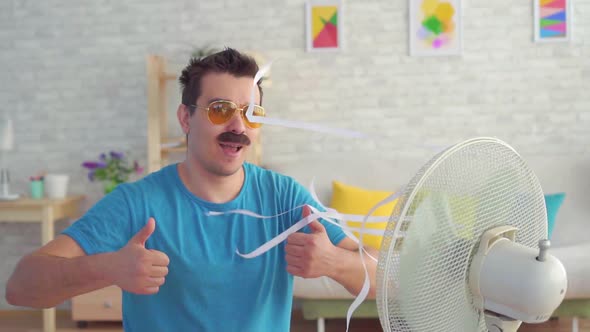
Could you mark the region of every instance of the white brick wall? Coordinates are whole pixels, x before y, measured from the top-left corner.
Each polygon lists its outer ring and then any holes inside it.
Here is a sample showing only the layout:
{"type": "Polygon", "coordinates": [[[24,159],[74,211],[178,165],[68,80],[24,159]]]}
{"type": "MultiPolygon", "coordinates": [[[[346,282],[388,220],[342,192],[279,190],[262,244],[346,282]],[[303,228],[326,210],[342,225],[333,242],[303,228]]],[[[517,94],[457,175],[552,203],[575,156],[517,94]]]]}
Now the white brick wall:
{"type": "MultiPolygon", "coordinates": [[[[177,69],[183,66],[194,47],[210,44],[258,51],[268,59],[276,59],[272,71],[273,86],[265,91],[265,105],[273,116],[349,128],[382,136],[372,140],[353,140],[287,129],[266,127],[264,131],[264,162],[297,161],[299,155],[311,152],[334,154],[341,152],[370,151],[389,159],[432,154],[431,146],[444,146],[472,136],[489,135],[504,139],[524,155],[590,157],[590,143],[590,0],[577,0],[574,5],[575,41],[570,44],[536,44],[532,42],[532,1],[464,1],[464,56],[449,58],[412,58],[407,55],[407,1],[344,1],[345,49],[338,53],[305,53],[303,0],[193,1],[150,1],[142,0],[75,2],[63,0],[35,1],[0,1],[0,112],[12,114],[16,129],[16,150],[5,156],[13,174],[13,188],[21,192],[26,191],[27,177],[38,170],[71,174],[71,191],[89,193],[92,202],[99,196],[99,186],[88,183],[79,163],[109,149],[123,150],[146,163],[146,107],[145,56],[150,53],[166,55],[177,69]]],[[[0,286],[4,284],[18,257],[35,248],[37,235],[34,225],[0,225],[0,286]]],[[[0,308],[7,307],[1,296],[0,308]]]]}

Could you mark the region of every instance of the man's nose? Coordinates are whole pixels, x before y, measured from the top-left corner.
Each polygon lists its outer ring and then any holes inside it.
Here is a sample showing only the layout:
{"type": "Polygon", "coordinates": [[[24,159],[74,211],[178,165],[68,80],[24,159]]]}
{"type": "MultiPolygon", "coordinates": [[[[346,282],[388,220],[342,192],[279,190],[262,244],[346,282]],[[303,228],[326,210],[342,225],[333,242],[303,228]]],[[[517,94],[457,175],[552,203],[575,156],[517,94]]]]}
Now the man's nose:
{"type": "Polygon", "coordinates": [[[239,109],[234,113],[232,117],[228,122],[226,128],[227,131],[230,131],[237,134],[241,134],[245,132],[247,127],[246,126],[243,114],[243,110],[239,109]]]}

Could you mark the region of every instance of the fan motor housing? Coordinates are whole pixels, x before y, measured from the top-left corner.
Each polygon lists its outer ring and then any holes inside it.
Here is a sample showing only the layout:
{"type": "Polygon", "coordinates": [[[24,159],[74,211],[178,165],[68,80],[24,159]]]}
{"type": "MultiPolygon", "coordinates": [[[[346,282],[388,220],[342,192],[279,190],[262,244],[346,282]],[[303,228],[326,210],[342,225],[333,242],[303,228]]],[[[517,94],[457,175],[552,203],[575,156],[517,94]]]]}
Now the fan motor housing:
{"type": "Polygon", "coordinates": [[[567,287],[566,271],[561,262],[552,255],[547,253],[544,261],[537,260],[539,251],[535,249],[513,242],[515,228],[507,226],[495,229],[487,232],[483,235],[479,250],[473,260],[470,273],[470,288],[479,299],[483,309],[528,323],[539,323],[548,320],[553,312],[563,300],[567,287]],[[504,236],[507,232],[513,232],[507,236],[504,236]]]}

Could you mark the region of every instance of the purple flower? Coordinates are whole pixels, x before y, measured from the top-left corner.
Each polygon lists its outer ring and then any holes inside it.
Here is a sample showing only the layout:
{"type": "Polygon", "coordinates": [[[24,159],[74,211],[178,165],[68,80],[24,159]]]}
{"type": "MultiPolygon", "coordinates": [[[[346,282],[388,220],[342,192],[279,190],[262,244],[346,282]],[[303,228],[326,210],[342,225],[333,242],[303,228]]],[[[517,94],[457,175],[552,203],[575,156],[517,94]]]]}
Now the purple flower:
{"type": "Polygon", "coordinates": [[[124,152],[112,151],[112,150],[106,153],[100,153],[98,161],[84,161],[81,166],[88,170],[87,176],[90,181],[93,182],[99,181],[105,184],[105,193],[109,192],[117,185],[125,182],[129,180],[129,176],[134,173],[138,175],[142,174],[144,170],[136,160],[130,166],[124,152]]]}
{"type": "Polygon", "coordinates": [[[107,166],[105,162],[86,161],[81,165],[84,167],[93,170],[99,168],[104,168],[107,166]]]}
{"type": "Polygon", "coordinates": [[[124,158],[124,153],[120,152],[112,151],[110,153],[111,158],[116,159],[118,159],[119,160],[124,158]]]}

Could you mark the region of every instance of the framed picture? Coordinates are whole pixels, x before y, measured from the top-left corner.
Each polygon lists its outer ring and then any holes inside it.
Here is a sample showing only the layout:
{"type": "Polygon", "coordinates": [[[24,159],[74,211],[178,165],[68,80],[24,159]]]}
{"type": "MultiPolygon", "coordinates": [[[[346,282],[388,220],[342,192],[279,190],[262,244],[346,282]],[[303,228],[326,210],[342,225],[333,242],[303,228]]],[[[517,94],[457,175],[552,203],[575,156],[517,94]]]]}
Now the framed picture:
{"type": "Polygon", "coordinates": [[[437,56],[462,55],[462,17],[461,0],[409,0],[409,47],[411,56],[437,56]]]}
{"type": "Polygon", "coordinates": [[[534,0],[534,30],[535,28],[534,38],[536,42],[567,42],[571,40],[572,32],[572,4],[573,0],[534,0]]]}
{"type": "Polygon", "coordinates": [[[306,49],[308,52],[313,51],[339,51],[342,47],[342,3],[338,0],[308,0],[305,5],[306,25],[306,49]]]}

